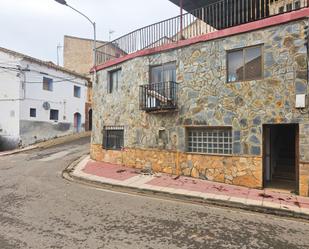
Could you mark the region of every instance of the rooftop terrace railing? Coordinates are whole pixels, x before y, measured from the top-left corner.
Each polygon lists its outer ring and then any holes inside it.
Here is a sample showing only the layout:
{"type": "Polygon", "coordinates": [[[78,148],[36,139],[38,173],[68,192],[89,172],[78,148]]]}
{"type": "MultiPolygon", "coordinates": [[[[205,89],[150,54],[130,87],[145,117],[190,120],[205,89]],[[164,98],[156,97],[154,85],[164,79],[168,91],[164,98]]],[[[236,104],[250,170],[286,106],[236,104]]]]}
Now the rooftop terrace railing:
{"type": "Polygon", "coordinates": [[[222,0],[206,6],[172,18],[138,29],[103,45],[97,48],[96,55],[96,59],[98,65],[106,62],[112,59],[121,57],[144,49],[157,47],[182,40],[191,38],[234,26],[262,19],[303,8],[309,7],[309,0],[222,0]]]}

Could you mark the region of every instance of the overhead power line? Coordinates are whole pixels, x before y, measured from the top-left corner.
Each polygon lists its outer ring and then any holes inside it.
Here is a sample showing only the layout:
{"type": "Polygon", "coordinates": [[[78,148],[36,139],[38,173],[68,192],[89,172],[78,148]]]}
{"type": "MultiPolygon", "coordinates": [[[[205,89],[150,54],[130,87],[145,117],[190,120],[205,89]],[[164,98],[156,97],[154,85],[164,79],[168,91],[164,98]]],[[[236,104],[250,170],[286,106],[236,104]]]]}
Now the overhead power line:
{"type": "MultiPolygon", "coordinates": [[[[42,72],[36,70],[28,69],[24,69],[16,67],[0,66],[0,69],[6,70],[14,72],[35,72],[39,74],[48,76],[55,77],[60,79],[62,80],[53,80],[53,83],[59,83],[68,81],[72,81],[78,78],[77,76],[73,78],[65,78],[53,75],[46,74],[42,74],[42,72]]],[[[42,84],[42,81],[25,81],[25,83],[34,84],[42,84]]]]}

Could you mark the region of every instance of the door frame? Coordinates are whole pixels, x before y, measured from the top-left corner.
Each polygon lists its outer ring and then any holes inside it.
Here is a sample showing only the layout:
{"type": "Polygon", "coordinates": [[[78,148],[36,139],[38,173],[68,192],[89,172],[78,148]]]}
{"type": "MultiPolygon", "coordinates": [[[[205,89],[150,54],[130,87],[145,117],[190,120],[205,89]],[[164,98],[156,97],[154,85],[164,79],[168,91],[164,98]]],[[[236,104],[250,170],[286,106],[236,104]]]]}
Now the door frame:
{"type": "MultiPolygon", "coordinates": [[[[292,126],[295,130],[295,179],[295,185],[296,183],[295,189],[298,194],[299,190],[299,124],[297,123],[280,123],[278,124],[263,124],[262,127],[262,136],[263,140],[262,145],[262,160],[263,168],[262,166],[263,188],[267,187],[266,186],[266,148],[267,142],[266,144],[267,139],[271,139],[271,127],[280,126],[292,126]],[[266,128],[270,128],[269,135],[267,138],[266,128]]],[[[271,155],[270,153],[270,157],[271,159],[271,155]]]]}

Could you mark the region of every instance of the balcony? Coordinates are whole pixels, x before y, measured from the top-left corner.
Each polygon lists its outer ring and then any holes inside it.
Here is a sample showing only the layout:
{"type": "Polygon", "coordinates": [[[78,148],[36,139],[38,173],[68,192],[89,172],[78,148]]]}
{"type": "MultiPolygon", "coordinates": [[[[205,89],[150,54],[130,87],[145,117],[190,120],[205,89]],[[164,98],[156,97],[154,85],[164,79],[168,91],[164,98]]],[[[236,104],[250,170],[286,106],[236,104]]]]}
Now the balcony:
{"type": "MultiPolygon", "coordinates": [[[[203,0],[195,1],[183,0],[184,5],[183,7],[187,12],[183,14],[151,25],[141,28],[103,45],[97,48],[96,52],[97,66],[106,62],[144,49],[153,48],[206,34],[231,27],[263,19],[276,15],[282,14],[300,9],[309,7],[309,0],[203,0]]],[[[179,0],[170,0],[170,1],[179,5],[179,0]]]]}
{"type": "Polygon", "coordinates": [[[141,85],[139,91],[139,100],[140,110],[143,110],[147,112],[165,112],[177,109],[177,99],[178,87],[178,83],[169,81],[165,82],[143,85],[141,85]]]}

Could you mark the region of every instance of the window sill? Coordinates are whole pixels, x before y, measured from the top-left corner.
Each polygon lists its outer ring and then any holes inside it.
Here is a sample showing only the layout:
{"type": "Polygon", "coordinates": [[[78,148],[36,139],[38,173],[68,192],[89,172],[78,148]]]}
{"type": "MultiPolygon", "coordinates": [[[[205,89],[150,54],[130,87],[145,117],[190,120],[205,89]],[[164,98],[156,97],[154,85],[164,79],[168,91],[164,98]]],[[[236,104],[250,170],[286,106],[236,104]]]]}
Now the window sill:
{"type": "Polygon", "coordinates": [[[230,84],[241,83],[252,83],[254,81],[260,81],[265,79],[265,77],[260,77],[262,78],[250,79],[244,80],[232,81],[228,82],[230,81],[226,81],[226,84],[230,84]]]}
{"type": "Polygon", "coordinates": [[[114,148],[116,149],[110,148],[101,147],[105,150],[110,151],[122,151],[122,149],[120,148],[118,149],[114,148]]]}
{"type": "Polygon", "coordinates": [[[228,157],[232,157],[235,155],[231,154],[216,154],[212,153],[211,155],[211,153],[195,152],[189,152],[187,151],[184,153],[188,154],[197,155],[212,156],[219,156],[223,157],[221,156],[228,157]]]}

